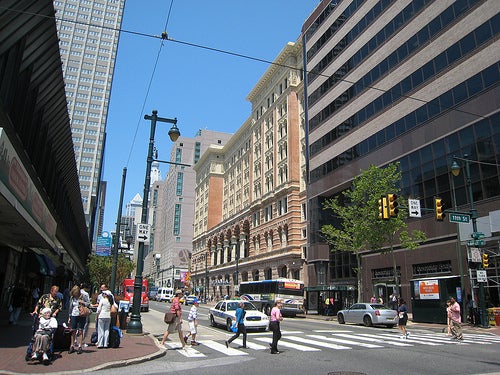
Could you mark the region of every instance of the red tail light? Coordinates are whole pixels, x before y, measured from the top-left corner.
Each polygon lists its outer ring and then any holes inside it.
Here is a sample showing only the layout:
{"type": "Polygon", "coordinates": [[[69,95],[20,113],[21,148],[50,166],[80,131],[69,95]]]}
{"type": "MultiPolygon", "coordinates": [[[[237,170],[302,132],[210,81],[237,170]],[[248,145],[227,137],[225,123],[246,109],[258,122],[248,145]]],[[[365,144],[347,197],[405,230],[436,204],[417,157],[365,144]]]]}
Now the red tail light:
{"type": "Polygon", "coordinates": [[[379,310],[375,310],[375,314],[376,316],[380,316],[380,311],[379,310]]]}

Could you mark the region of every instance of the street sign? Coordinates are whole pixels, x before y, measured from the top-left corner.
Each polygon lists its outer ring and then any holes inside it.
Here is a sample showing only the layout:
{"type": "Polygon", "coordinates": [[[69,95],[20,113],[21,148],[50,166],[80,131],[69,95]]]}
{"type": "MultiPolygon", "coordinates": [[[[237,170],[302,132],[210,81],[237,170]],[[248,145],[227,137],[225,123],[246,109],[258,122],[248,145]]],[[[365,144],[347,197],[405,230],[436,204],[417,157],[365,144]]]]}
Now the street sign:
{"type": "Polygon", "coordinates": [[[467,242],[467,246],[480,247],[481,247],[485,245],[485,241],[483,240],[468,240],[467,242]]]}
{"type": "Polygon", "coordinates": [[[470,215],[464,214],[453,213],[449,213],[449,222],[454,223],[469,223],[470,219],[470,215]]]}
{"type": "Polygon", "coordinates": [[[471,248],[470,249],[470,255],[469,260],[472,262],[477,263],[481,263],[482,261],[481,252],[479,248],[473,248],[475,247],[471,248]]]}
{"type": "Polygon", "coordinates": [[[141,223],[137,225],[137,232],[136,239],[138,242],[142,242],[146,244],[147,245],[149,244],[150,232],[150,225],[141,223]]]}
{"type": "Polygon", "coordinates": [[[412,217],[416,217],[420,218],[421,216],[421,211],[420,200],[416,199],[408,199],[409,212],[409,216],[412,217]]]}
{"type": "Polygon", "coordinates": [[[477,270],[477,281],[479,282],[486,283],[487,281],[487,271],[485,270],[477,270]]]}

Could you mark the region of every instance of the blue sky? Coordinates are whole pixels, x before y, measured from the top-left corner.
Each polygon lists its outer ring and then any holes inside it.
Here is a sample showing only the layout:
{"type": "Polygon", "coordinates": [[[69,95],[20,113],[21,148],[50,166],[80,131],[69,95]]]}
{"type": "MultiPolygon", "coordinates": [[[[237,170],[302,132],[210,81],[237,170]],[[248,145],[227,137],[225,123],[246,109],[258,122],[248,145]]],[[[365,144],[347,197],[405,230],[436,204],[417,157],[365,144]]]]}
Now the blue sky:
{"type": "MultiPolygon", "coordinates": [[[[104,231],[115,231],[123,167],[127,167],[123,212],[125,215],[125,204],[137,194],[143,195],[144,180],[150,127],[150,122],[143,118],[155,108],[160,117],[171,118],[178,117],[177,125],[183,136],[192,137],[199,128],[234,133],[251,114],[251,105],[245,98],[270,65],[265,63],[225,54],[170,41],[165,41],[160,51],[161,39],[121,32],[107,122],[107,136],[103,178],[108,184],[107,188],[104,223],[104,231]],[[152,80],[153,71],[156,63],[156,69],[152,80]]],[[[303,23],[318,4],[320,0],[217,0],[213,1],[177,0],[172,4],[170,0],[126,0],[122,30],[151,35],[161,35],[166,23],[169,38],[182,42],[213,48],[272,62],[286,44],[297,40],[303,23]]],[[[167,134],[171,124],[158,123],[155,135],[155,144],[159,152],[159,159],[168,160],[172,144],[167,134]]],[[[160,164],[163,179],[169,166],[160,164]]]]}

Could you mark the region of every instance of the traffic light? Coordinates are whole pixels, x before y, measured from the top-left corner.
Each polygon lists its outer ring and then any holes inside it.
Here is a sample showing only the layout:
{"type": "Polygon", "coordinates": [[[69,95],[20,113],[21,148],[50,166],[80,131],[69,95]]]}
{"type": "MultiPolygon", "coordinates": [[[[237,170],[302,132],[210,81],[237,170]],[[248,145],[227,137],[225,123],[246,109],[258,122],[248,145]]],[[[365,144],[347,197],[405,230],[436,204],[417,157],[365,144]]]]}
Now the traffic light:
{"type": "Polygon", "coordinates": [[[445,214],[443,211],[443,206],[442,199],[438,197],[437,196],[434,200],[435,206],[435,217],[437,221],[443,221],[445,214]]]}
{"type": "Polygon", "coordinates": [[[379,208],[379,219],[387,220],[389,219],[389,215],[387,201],[387,197],[385,196],[380,196],[382,197],[378,200],[379,208]]]}
{"type": "Polygon", "coordinates": [[[483,252],[482,257],[482,265],[484,269],[488,268],[489,266],[489,256],[488,254],[483,252]]]}
{"type": "Polygon", "coordinates": [[[387,194],[387,199],[388,211],[389,217],[397,217],[398,211],[397,205],[398,207],[397,199],[397,195],[395,194],[387,194]]]}

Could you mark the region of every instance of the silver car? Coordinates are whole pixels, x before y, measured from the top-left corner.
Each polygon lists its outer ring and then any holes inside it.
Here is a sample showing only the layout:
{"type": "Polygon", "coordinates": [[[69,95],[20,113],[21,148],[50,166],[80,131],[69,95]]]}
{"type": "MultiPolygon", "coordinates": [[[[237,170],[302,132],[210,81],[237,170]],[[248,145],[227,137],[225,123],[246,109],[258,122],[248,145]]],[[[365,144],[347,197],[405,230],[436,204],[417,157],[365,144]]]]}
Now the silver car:
{"type": "Polygon", "coordinates": [[[351,323],[364,324],[365,326],[384,325],[391,328],[398,324],[398,317],[397,312],[381,304],[373,303],[355,303],[349,308],[344,310],[340,310],[337,314],[338,321],[340,324],[351,323]]]}
{"type": "Polygon", "coordinates": [[[265,314],[257,310],[257,309],[253,304],[248,301],[236,300],[224,300],[219,302],[212,308],[210,308],[208,315],[211,326],[222,325],[230,332],[233,321],[235,321],[236,311],[239,303],[244,302],[245,306],[244,308],[245,312],[244,323],[247,329],[258,329],[264,331],[268,329],[269,323],[269,317],[265,314]]]}

